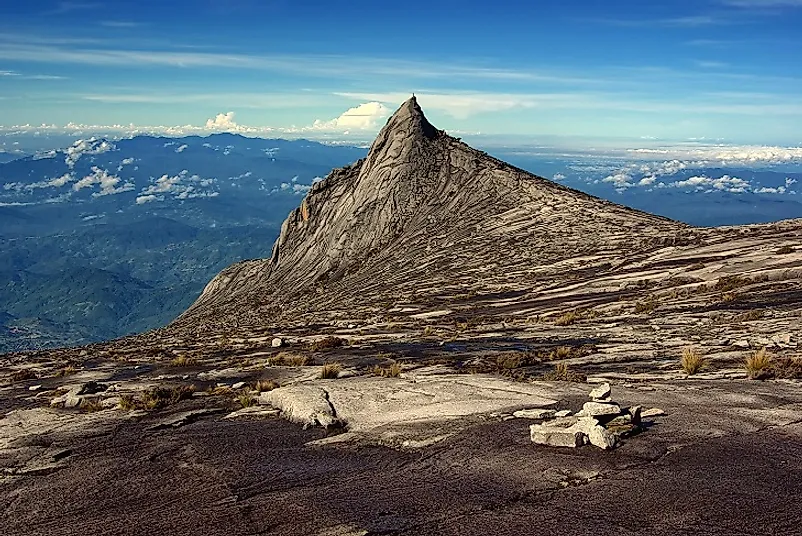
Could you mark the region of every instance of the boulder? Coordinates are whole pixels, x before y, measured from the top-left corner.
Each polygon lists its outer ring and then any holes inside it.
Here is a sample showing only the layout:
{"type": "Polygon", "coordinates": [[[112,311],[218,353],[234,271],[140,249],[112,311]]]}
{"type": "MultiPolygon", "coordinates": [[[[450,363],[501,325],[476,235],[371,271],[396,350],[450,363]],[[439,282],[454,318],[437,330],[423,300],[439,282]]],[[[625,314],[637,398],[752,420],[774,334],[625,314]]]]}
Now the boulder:
{"type": "Polygon", "coordinates": [[[652,408],[641,411],[641,418],[648,418],[662,416],[666,415],[665,411],[659,408],[652,408]]]}
{"type": "Polygon", "coordinates": [[[641,424],[642,411],[642,407],[638,405],[628,408],[627,412],[631,419],[631,423],[636,426],[640,426],[641,424]]]}
{"type": "Polygon", "coordinates": [[[550,419],[554,418],[556,414],[556,410],[546,409],[527,409],[523,410],[516,411],[512,414],[515,418],[536,419],[550,419]]]}
{"type": "Polygon", "coordinates": [[[621,413],[621,409],[619,405],[615,403],[597,402],[597,401],[584,403],[582,411],[584,416],[592,416],[592,417],[608,415],[618,415],[621,413]]]}
{"type": "Polygon", "coordinates": [[[29,387],[28,388],[29,391],[39,391],[42,387],[41,383],[37,385],[33,385],[29,387]]]}
{"type": "Polygon", "coordinates": [[[271,342],[271,346],[274,348],[279,348],[283,346],[284,342],[282,338],[281,338],[275,337],[277,338],[273,338],[271,342]]]}
{"type": "Polygon", "coordinates": [[[319,425],[325,428],[340,424],[332,406],[329,402],[327,392],[320,388],[312,386],[292,385],[261,393],[259,397],[259,404],[267,404],[279,409],[287,420],[309,426],[319,425]]]}
{"type": "Polygon", "coordinates": [[[246,386],[246,382],[240,381],[241,382],[234,383],[231,387],[232,389],[237,390],[242,388],[246,386]]]}
{"type": "Polygon", "coordinates": [[[632,416],[628,413],[625,412],[620,415],[614,417],[604,424],[611,427],[627,425],[632,424],[632,416]]]}
{"type": "Polygon", "coordinates": [[[601,383],[591,391],[589,395],[594,401],[609,401],[611,396],[611,387],[609,383],[601,383]]]}
{"type": "Polygon", "coordinates": [[[587,428],[587,435],[588,441],[593,445],[606,450],[614,448],[617,444],[618,440],[617,437],[603,426],[596,424],[587,428]]]}
{"type": "Polygon", "coordinates": [[[557,418],[561,418],[570,416],[572,412],[569,410],[560,410],[562,411],[557,411],[554,416],[557,418]]]}
{"type": "Polygon", "coordinates": [[[530,426],[530,438],[533,443],[541,445],[560,447],[568,447],[573,448],[580,447],[585,444],[586,434],[582,431],[575,427],[568,427],[566,428],[551,426],[547,424],[534,424],[530,426]]]}

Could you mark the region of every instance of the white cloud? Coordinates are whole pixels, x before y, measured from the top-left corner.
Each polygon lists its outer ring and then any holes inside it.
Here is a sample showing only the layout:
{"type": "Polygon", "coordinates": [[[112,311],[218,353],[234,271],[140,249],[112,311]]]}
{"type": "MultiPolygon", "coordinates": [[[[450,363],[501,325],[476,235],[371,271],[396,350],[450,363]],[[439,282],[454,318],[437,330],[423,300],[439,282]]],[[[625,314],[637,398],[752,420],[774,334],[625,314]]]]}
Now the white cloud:
{"type": "Polygon", "coordinates": [[[139,205],[155,201],[160,201],[164,199],[164,196],[159,196],[152,194],[147,195],[141,195],[136,198],[135,203],[139,205]]]}
{"type": "Polygon", "coordinates": [[[65,173],[64,175],[50,180],[36,182],[27,184],[18,182],[8,183],[4,184],[4,188],[6,191],[13,190],[18,191],[51,188],[57,188],[62,187],[73,181],[75,178],[73,173],[65,173]]]}
{"type": "Polygon", "coordinates": [[[239,127],[234,120],[235,112],[219,113],[213,118],[208,119],[205,127],[207,130],[222,131],[237,131],[239,127]]]}
{"type": "Polygon", "coordinates": [[[764,193],[779,194],[783,194],[786,192],[786,188],[782,186],[776,188],[768,187],[762,187],[759,189],[755,190],[755,193],[764,193]]]}
{"type": "Polygon", "coordinates": [[[556,181],[566,180],[566,176],[564,174],[560,173],[557,173],[553,176],[553,180],[556,181]]]}
{"type": "Polygon", "coordinates": [[[315,120],[312,128],[324,130],[348,130],[352,129],[359,130],[375,129],[381,120],[387,118],[391,112],[389,108],[378,102],[373,101],[361,104],[355,107],[349,109],[338,117],[328,121],[315,120]]]}
{"type": "Polygon", "coordinates": [[[785,7],[802,7],[802,0],[721,0],[723,4],[743,8],[762,8],[785,7]]]}
{"type": "Polygon", "coordinates": [[[621,172],[608,176],[601,181],[607,183],[612,183],[615,187],[619,189],[634,186],[631,182],[633,178],[630,174],[624,172],[621,172]]]}
{"type": "Polygon", "coordinates": [[[95,155],[116,149],[114,145],[105,140],[100,140],[93,137],[86,140],[78,140],[64,151],[66,156],[65,162],[71,169],[83,155],[95,155]]]}
{"type": "Polygon", "coordinates": [[[669,186],[679,188],[694,189],[697,191],[725,191],[735,193],[743,193],[751,190],[751,185],[748,181],[735,177],[724,175],[718,178],[712,178],[702,175],[667,184],[669,186]]]}
{"type": "Polygon", "coordinates": [[[187,170],[183,170],[179,174],[171,176],[166,173],[157,179],[151,181],[152,183],[142,190],[137,200],[137,204],[154,201],[161,201],[165,199],[165,195],[170,195],[172,198],[181,200],[208,197],[215,197],[219,195],[218,191],[211,188],[216,184],[216,179],[206,178],[204,179],[197,175],[190,175],[187,170]]]}
{"type": "Polygon", "coordinates": [[[71,188],[76,192],[86,188],[90,188],[98,184],[100,188],[99,191],[92,194],[93,197],[97,197],[116,194],[133,190],[135,187],[134,183],[128,182],[118,186],[122,180],[121,178],[110,174],[106,170],[93,166],[91,174],[84,177],[75,183],[71,188]]]}
{"type": "Polygon", "coordinates": [[[176,154],[177,153],[181,153],[189,147],[188,145],[184,144],[175,149],[176,154]]]}

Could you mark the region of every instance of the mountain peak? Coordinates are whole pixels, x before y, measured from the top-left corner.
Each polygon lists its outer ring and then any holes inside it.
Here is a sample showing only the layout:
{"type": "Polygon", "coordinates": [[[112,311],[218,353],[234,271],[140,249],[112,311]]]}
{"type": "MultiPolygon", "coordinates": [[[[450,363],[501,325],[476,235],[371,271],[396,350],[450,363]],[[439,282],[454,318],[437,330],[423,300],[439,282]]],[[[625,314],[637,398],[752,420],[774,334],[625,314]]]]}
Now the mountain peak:
{"type": "MultiPolygon", "coordinates": [[[[436,139],[441,133],[427,119],[420,106],[418,105],[416,97],[413,95],[401,105],[389,119],[382,132],[386,134],[401,134],[413,137],[423,137],[429,139],[436,139]]],[[[376,141],[379,141],[382,137],[381,132],[376,141]]]]}
{"type": "Polygon", "coordinates": [[[456,288],[475,287],[486,292],[522,292],[532,266],[558,266],[569,256],[608,259],[610,252],[619,255],[670,242],[686,230],[684,225],[607,202],[533,175],[472,148],[430,124],[414,96],[401,105],[378,134],[366,159],[333,172],[312,188],[299,207],[286,218],[270,259],[242,262],[227,269],[208,285],[201,297],[175,324],[187,326],[230,321],[264,322],[264,313],[243,303],[270,303],[276,322],[281,315],[303,314],[313,318],[326,318],[333,310],[372,309],[392,296],[396,302],[423,307],[439,302],[456,288]]]}

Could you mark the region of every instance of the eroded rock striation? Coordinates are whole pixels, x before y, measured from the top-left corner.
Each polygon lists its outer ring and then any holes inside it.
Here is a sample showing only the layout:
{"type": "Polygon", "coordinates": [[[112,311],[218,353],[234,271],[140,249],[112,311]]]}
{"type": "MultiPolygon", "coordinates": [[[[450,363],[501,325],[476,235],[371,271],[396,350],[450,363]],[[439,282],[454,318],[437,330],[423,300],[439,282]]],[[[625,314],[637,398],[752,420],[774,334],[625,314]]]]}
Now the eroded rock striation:
{"type": "Polygon", "coordinates": [[[270,259],[241,262],[226,269],[210,283],[195,304],[174,324],[178,327],[232,323],[246,325],[319,311],[353,311],[355,306],[375,305],[379,298],[418,303],[461,292],[479,282],[486,291],[505,291],[537,278],[537,268],[570,256],[588,255],[587,269],[599,268],[623,250],[636,251],[695,240],[693,230],[683,224],[616,205],[525,172],[474,149],[430,125],[414,97],[403,104],[377,136],[366,159],[331,173],[326,179],[314,185],[298,209],[292,212],[284,223],[270,259]]]}

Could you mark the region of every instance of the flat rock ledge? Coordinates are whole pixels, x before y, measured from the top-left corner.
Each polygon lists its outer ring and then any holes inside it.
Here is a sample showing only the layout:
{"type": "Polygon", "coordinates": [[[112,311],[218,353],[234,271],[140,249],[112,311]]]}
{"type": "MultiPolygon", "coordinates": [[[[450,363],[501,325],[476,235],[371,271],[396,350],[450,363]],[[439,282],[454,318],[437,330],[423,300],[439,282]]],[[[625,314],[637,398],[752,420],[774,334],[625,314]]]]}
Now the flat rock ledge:
{"type": "Polygon", "coordinates": [[[328,380],[316,379],[282,387],[259,394],[259,404],[274,407],[287,420],[307,426],[340,427],[349,433],[333,436],[338,442],[357,438],[375,441],[381,444],[409,446],[429,444],[433,441],[443,439],[476,422],[496,414],[512,413],[523,408],[530,408],[522,413],[527,417],[540,419],[555,416],[554,410],[547,409],[558,403],[549,397],[554,392],[550,387],[518,383],[485,375],[457,376],[444,376],[420,372],[412,378],[351,377],[328,380]]]}

